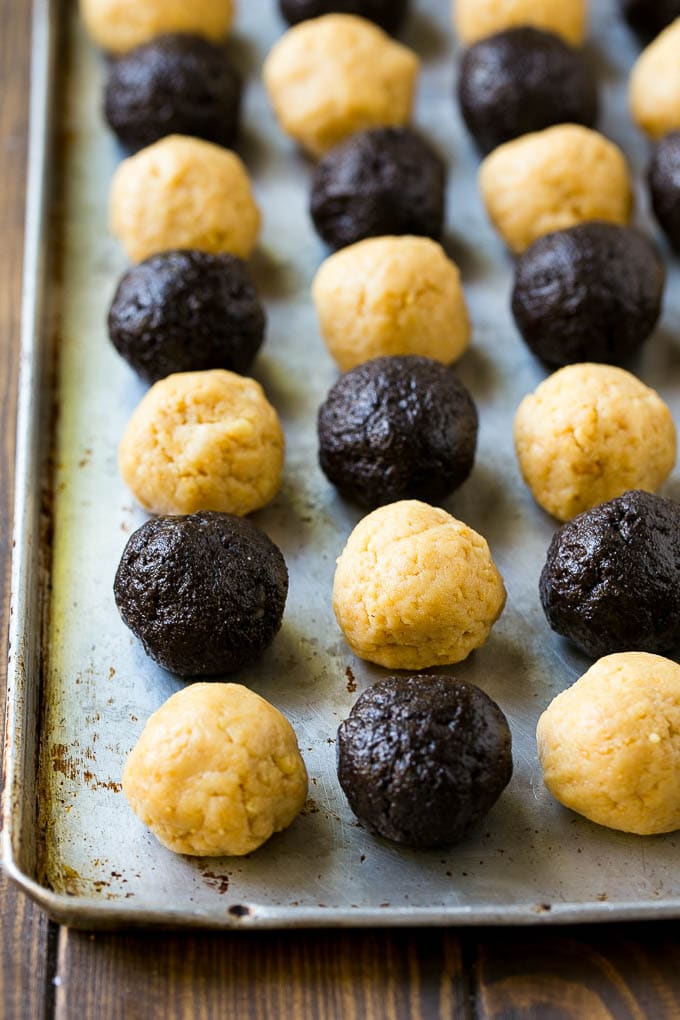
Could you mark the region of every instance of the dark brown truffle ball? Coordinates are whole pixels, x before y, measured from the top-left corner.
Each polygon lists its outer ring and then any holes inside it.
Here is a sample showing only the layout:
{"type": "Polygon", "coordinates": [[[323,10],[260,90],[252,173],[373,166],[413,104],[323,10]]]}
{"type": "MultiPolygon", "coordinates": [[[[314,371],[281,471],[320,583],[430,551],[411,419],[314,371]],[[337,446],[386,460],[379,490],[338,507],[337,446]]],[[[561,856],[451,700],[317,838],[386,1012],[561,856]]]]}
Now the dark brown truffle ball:
{"type": "Polygon", "coordinates": [[[231,64],[223,48],[197,36],[180,34],[161,36],[132,50],[112,63],[105,91],[104,110],[106,119],[126,149],[137,150],[171,134],[195,136],[228,147],[233,145],[238,129],[241,94],[241,78],[231,64]]]}
{"type": "Polygon", "coordinates": [[[440,238],[443,229],[445,198],[445,168],[443,162],[421,136],[411,129],[392,127],[359,132],[330,151],[317,165],[312,182],[311,213],[317,232],[328,245],[336,249],[370,237],[410,234],[440,238]]]}
{"type": "Polygon", "coordinates": [[[124,551],[114,581],[114,596],[122,619],[142,643],[148,655],[165,668],[182,676],[207,676],[231,673],[254,662],[272,641],[280,627],[288,590],[288,572],[281,552],[273,542],[250,521],[224,513],[202,512],[187,516],[160,517],[150,520],[132,534],[124,551]]]}
{"type": "Polygon", "coordinates": [[[676,251],[680,251],[680,132],[671,132],[662,138],[655,147],[648,174],[648,179],[654,213],[660,225],[676,251]]]}
{"type": "Polygon", "coordinates": [[[319,458],[322,469],[331,482],[346,496],[369,508],[404,499],[418,499],[431,503],[441,501],[468,478],[474,462],[478,427],[477,412],[470,394],[449,368],[436,361],[418,356],[380,357],[363,363],[342,376],[332,388],[318,414],[319,458]]]}
{"type": "Polygon", "coordinates": [[[177,372],[222,368],[244,374],[248,371],[263,341],[265,326],[265,315],[245,265],[239,258],[229,254],[214,255],[198,251],[168,251],[152,256],[129,270],[120,281],[108,315],[109,336],[116,349],[141,376],[152,382],[177,372]]]}
{"type": "Polygon", "coordinates": [[[673,21],[680,16],[680,0],[620,0],[623,12],[631,27],[645,39],[650,39],[658,34],[673,21]]]}
{"type": "Polygon", "coordinates": [[[590,222],[540,237],[517,261],[512,306],[516,324],[529,348],[546,364],[553,367],[582,362],[602,362],[619,365],[626,362],[642,345],[654,329],[661,311],[665,274],[661,258],[652,242],[637,230],[602,222],[590,222]]]}
{"type": "Polygon", "coordinates": [[[540,597],[547,620],[553,630],[567,638],[586,654],[596,658],[622,651],[642,651],[664,655],[680,641],[680,506],[673,501],[639,490],[632,491],[583,513],[561,527],[552,539],[540,580],[540,597]]]}
{"type": "Polygon", "coordinates": [[[383,837],[415,848],[454,844],[464,838],[489,811],[507,785],[512,775],[511,735],[507,721],[499,706],[477,687],[443,676],[417,675],[383,680],[363,693],[338,731],[338,778],[353,811],[362,822],[383,837]]]}
{"type": "Polygon", "coordinates": [[[479,147],[485,153],[514,138],[561,123],[576,123],[591,127],[596,121],[598,109],[597,92],[594,77],[584,55],[553,34],[530,27],[520,27],[507,30],[483,39],[473,45],[463,56],[458,84],[458,96],[464,121],[479,147]]]}
{"type": "Polygon", "coordinates": [[[291,25],[310,19],[333,13],[357,15],[372,21],[388,32],[393,33],[399,29],[405,19],[409,6],[409,0],[279,0],[280,10],[286,21],[291,25]]]}

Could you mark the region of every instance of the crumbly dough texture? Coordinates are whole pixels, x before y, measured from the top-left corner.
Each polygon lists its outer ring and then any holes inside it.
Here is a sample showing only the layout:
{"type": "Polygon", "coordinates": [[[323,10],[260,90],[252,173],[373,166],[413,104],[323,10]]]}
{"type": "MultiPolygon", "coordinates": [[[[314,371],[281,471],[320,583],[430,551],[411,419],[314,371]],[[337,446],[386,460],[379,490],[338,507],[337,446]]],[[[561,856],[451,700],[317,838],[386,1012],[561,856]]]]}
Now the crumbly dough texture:
{"type": "Polygon", "coordinates": [[[228,371],[215,370],[174,374],[156,383],[143,398],[131,418],[119,447],[119,466],[122,477],[142,507],[154,514],[190,514],[200,510],[216,510],[243,516],[267,504],[279,490],[284,453],[284,437],[277,414],[257,382],[228,371]]]}
{"type": "Polygon", "coordinates": [[[670,131],[680,129],[680,17],[661,33],[642,53],[633,67],[629,87],[629,104],[632,117],[643,131],[656,141],[670,131]]]}
{"type": "Polygon", "coordinates": [[[354,15],[330,14],[301,23],[287,31],[272,49],[264,65],[264,81],[274,110],[283,130],[314,156],[320,156],[355,132],[373,127],[405,125],[410,119],[419,64],[417,56],[409,49],[393,40],[373,23],[354,15]]]}
{"type": "Polygon", "coordinates": [[[587,29],[587,0],[453,0],[453,25],[462,44],[469,45],[482,38],[510,28],[528,25],[554,33],[573,45],[577,46],[582,43],[587,29]]]}
{"type": "Polygon", "coordinates": [[[590,220],[599,220],[626,225],[629,221],[632,209],[632,191],[628,166],[621,150],[596,131],[575,124],[561,124],[519,138],[500,146],[483,161],[479,174],[479,187],[491,222],[513,252],[521,253],[540,236],[590,220]]]}
{"type": "Polygon", "coordinates": [[[493,562],[486,539],[442,510],[416,500],[403,500],[370,513],[356,526],[337,562],[333,594],[334,612],[345,638],[355,655],[391,669],[417,669],[458,662],[483,645],[504,607],[506,596],[503,580],[493,562]]]}
{"type": "Polygon", "coordinates": [[[548,378],[523,400],[516,414],[514,428],[515,446],[523,477],[539,506],[561,521],[569,520],[579,513],[633,489],[655,492],[671,472],[676,460],[676,431],[669,409],[659,395],[634,376],[620,368],[601,364],[584,363],[565,367],[548,378]]]}
{"type": "Polygon", "coordinates": [[[304,806],[308,784],[306,771],[292,726],[275,707],[246,687],[236,684],[196,683],[176,693],[150,717],[124,768],[123,791],[133,810],[165,847],[177,853],[196,856],[244,855],[260,847],[272,834],[288,827],[304,806]]]}
{"type": "Polygon", "coordinates": [[[538,749],[545,785],[561,803],[600,825],[639,835],[653,835],[680,829],[680,665],[665,658],[647,653],[629,652],[611,655],[597,661],[572,687],[558,695],[540,718],[537,731],[538,749]]]}
{"type": "Polygon", "coordinates": [[[244,165],[235,153],[207,141],[173,134],[142,150],[119,165],[112,182],[109,205],[109,219],[112,232],[120,241],[130,259],[137,262],[157,253],[174,249],[196,249],[215,254],[227,252],[247,259],[257,243],[261,219],[244,165]]]}
{"type": "Polygon", "coordinates": [[[470,335],[470,323],[458,269],[439,244],[427,238],[406,236],[368,239],[350,246],[329,257],[318,270],[312,290],[321,332],[332,356],[343,372],[377,356],[417,354],[448,364],[459,358],[467,347],[470,335]]]}
{"type": "Polygon", "coordinates": [[[194,33],[215,41],[222,40],[231,26],[235,11],[235,0],[80,0],[81,15],[88,33],[97,45],[112,53],[123,53],[162,34],[171,33],[194,33]]]}

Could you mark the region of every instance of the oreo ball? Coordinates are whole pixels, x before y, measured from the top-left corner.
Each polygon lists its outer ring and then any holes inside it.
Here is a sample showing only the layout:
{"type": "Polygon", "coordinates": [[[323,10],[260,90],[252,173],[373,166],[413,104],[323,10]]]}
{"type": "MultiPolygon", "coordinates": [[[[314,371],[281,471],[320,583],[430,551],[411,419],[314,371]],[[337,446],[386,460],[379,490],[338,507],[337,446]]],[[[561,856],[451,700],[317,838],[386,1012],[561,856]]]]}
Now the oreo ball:
{"type": "Polygon", "coordinates": [[[279,0],[279,6],[283,17],[291,25],[328,14],[336,13],[356,15],[371,20],[388,32],[395,33],[400,27],[405,19],[409,6],[409,0],[279,0]]]}
{"type": "Polygon", "coordinates": [[[343,375],[331,389],[318,414],[319,462],[326,476],[345,496],[369,508],[405,499],[417,499],[430,503],[441,501],[468,478],[474,462],[478,427],[477,411],[470,394],[449,368],[436,361],[420,356],[379,357],[365,362],[343,375]]]}
{"type": "Polygon", "coordinates": [[[507,30],[480,40],[467,50],[462,59],[458,85],[459,102],[465,123],[481,151],[485,153],[514,138],[561,123],[574,123],[592,127],[597,119],[598,103],[595,80],[585,56],[554,34],[529,27],[520,27],[507,30]]]}
{"type": "Polygon", "coordinates": [[[119,283],[108,316],[109,336],[116,349],[143,378],[153,382],[174,373],[221,368],[243,374],[247,373],[264,339],[265,315],[245,265],[238,257],[227,254],[216,255],[194,250],[177,250],[154,255],[127,271],[119,283]]]}
{"type": "Polygon", "coordinates": [[[657,35],[673,21],[680,16],[680,0],[621,0],[621,5],[624,15],[631,26],[639,35],[646,39],[650,39],[657,35]]]}
{"type": "Polygon", "coordinates": [[[511,736],[507,720],[498,705],[480,689],[447,676],[414,675],[393,677],[375,684],[361,695],[338,731],[338,779],[354,813],[368,828],[387,839],[413,847],[445,846],[459,842],[483,819],[507,785],[512,774],[511,736]]]}
{"type": "Polygon", "coordinates": [[[229,674],[253,663],[271,643],[280,627],[288,590],[288,572],[281,552],[266,535],[246,519],[219,512],[202,512],[187,516],[158,517],[150,520],[132,534],[125,548],[114,581],[114,596],[122,619],[142,643],[147,654],[164,668],[185,677],[229,674]]]}
{"type": "Polygon", "coordinates": [[[652,242],[635,229],[594,221],[540,237],[517,261],[512,299],[512,311],[518,328],[529,348],[548,366],[557,367],[580,362],[603,362],[618,365],[623,364],[636,353],[654,329],[660,315],[665,281],[665,272],[660,256],[652,242]]]}
{"type": "Polygon", "coordinates": [[[633,490],[579,515],[561,527],[552,539],[539,583],[541,601],[548,623],[555,632],[567,638],[587,655],[596,658],[623,651],[640,651],[663,655],[677,646],[680,639],[680,505],[668,499],[640,490],[633,490]]]}
{"type": "Polygon", "coordinates": [[[438,239],[442,234],[445,205],[445,164],[419,134],[409,128],[389,127],[359,132],[330,151],[317,165],[312,182],[311,213],[317,232],[328,245],[337,249],[370,237],[402,235],[420,235],[438,239]]]}
{"type": "Polygon", "coordinates": [[[648,173],[648,180],[653,208],[656,218],[674,249],[680,253],[680,132],[671,132],[662,138],[655,147],[648,173]]]}
{"type": "Polygon", "coordinates": [[[104,97],[104,111],[107,122],[126,148],[136,151],[170,134],[191,135],[228,147],[233,145],[238,129],[242,85],[240,76],[231,64],[224,49],[198,36],[180,34],[160,36],[134,49],[111,64],[104,97]]]}

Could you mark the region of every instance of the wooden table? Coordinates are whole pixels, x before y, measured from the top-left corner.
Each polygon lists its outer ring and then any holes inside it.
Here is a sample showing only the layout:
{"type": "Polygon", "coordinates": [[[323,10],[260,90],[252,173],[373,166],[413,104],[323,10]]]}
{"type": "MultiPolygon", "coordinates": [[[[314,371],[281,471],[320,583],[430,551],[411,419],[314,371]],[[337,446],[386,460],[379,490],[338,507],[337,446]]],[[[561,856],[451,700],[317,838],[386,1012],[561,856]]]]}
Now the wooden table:
{"type": "MultiPolygon", "coordinates": [[[[15,1020],[56,1016],[64,1020],[159,1018],[271,1018],[365,1020],[402,1017],[503,1017],[654,1018],[680,1018],[680,925],[666,924],[539,930],[495,930],[279,934],[158,934],[88,935],[57,927],[0,877],[0,1019],[15,1020]]],[[[0,0],[0,415],[0,662],[6,662],[16,386],[20,316],[20,283],[26,151],[30,0],[0,0]]]]}

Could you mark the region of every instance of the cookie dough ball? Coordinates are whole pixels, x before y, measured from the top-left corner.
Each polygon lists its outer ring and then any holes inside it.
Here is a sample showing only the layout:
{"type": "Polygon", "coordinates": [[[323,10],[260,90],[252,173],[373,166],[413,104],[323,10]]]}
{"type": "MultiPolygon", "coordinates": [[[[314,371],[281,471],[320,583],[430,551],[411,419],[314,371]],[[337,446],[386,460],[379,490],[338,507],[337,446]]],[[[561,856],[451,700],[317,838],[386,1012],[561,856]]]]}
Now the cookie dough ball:
{"type": "Polygon", "coordinates": [[[558,695],[538,721],[538,751],[546,787],[561,803],[596,823],[616,830],[643,835],[659,834],[680,829],[680,665],[667,659],[639,651],[606,656],[594,664],[572,687],[558,695]]]}
{"type": "Polygon", "coordinates": [[[629,89],[629,103],[632,117],[641,129],[652,138],[657,140],[667,133],[680,128],[680,18],[678,18],[657,37],[641,54],[632,70],[629,89]]]}
{"type": "Polygon", "coordinates": [[[106,120],[123,145],[135,151],[168,135],[175,134],[196,136],[228,147],[232,145],[237,135],[241,95],[241,78],[232,66],[223,48],[194,35],[164,35],[135,49],[111,64],[105,90],[104,109],[106,120]]]}
{"type": "Polygon", "coordinates": [[[241,685],[198,683],[176,693],[151,716],[128,759],[123,774],[123,791],[134,812],[165,847],[179,854],[206,857],[241,856],[257,849],[275,833],[287,828],[303,808],[307,793],[307,775],[294,731],[284,716],[263,698],[241,685]]]}
{"type": "Polygon", "coordinates": [[[653,493],[668,476],[674,465],[676,456],[676,432],[669,409],[657,393],[628,372],[613,366],[586,363],[564,367],[540,384],[536,390],[521,402],[515,418],[515,446],[522,474],[536,501],[544,510],[563,521],[636,487],[653,493]]]}
{"type": "Polygon", "coordinates": [[[551,628],[568,639],[593,658],[624,650],[664,653],[674,648],[680,638],[680,504],[640,490],[634,490],[577,516],[554,534],[540,580],[541,603],[551,628]]]}
{"type": "Polygon", "coordinates": [[[109,215],[111,230],[120,241],[130,259],[137,262],[159,252],[175,249],[198,249],[214,253],[228,252],[247,259],[255,247],[260,229],[260,213],[253,197],[247,172],[239,157],[226,149],[202,140],[176,135],[167,137],[122,162],[114,175],[110,194],[109,215]]]}
{"type": "Polygon", "coordinates": [[[156,383],[144,397],[129,422],[119,448],[119,468],[124,481],[142,507],[154,514],[189,514],[201,510],[216,510],[243,516],[271,502],[279,489],[284,455],[284,437],[276,411],[268,402],[260,385],[255,381],[224,370],[174,374],[156,383]]]}
{"type": "Polygon", "coordinates": [[[197,251],[171,251],[153,256],[128,271],[119,282],[108,316],[109,336],[116,349],[142,377],[152,382],[178,372],[222,368],[243,374],[247,373],[264,339],[265,315],[245,264],[233,255],[214,255],[197,251]]]}
{"type": "Polygon", "coordinates": [[[483,38],[507,29],[527,25],[557,34],[575,47],[583,42],[587,26],[587,0],[453,0],[453,18],[454,28],[463,44],[467,46],[483,38]]]}
{"type": "Polygon", "coordinates": [[[594,77],[585,56],[554,34],[529,27],[519,27],[502,32],[477,42],[463,56],[458,84],[458,98],[465,123],[481,151],[487,152],[514,138],[558,124],[568,122],[592,126],[597,118],[598,100],[594,77]]]}
{"type": "Polygon", "coordinates": [[[288,589],[288,573],[282,554],[270,539],[249,521],[225,513],[203,512],[191,515],[156,518],[146,522],[130,538],[123,553],[114,582],[114,597],[123,621],[141,641],[147,654],[164,668],[183,676],[207,676],[230,673],[252,664],[272,642],[281,625],[288,589]]]}
{"type": "Polygon", "coordinates": [[[329,257],[318,271],[312,289],[321,333],[332,356],[343,372],[377,356],[417,354],[449,364],[460,357],[468,347],[470,324],[458,268],[447,257],[440,245],[430,239],[406,236],[368,239],[346,248],[329,257]]]}
{"type": "Polygon", "coordinates": [[[557,367],[576,362],[590,361],[620,364],[637,352],[653,330],[660,316],[665,280],[664,266],[656,247],[638,230],[600,222],[589,222],[539,238],[517,261],[511,309],[518,328],[529,348],[548,366],[557,367]]]}
{"type": "Polygon", "coordinates": [[[317,232],[330,247],[338,249],[366,238],[387,235],[423,235],[438,239],[442,233],[445,207],[445,168],[442,160],[418,133],[408,128],[379,128],[357,134],[330,151],[318,164],[313,178],[311,202],[311,213],[317,232]]]}
{"type": "Polygon", "coordinates": [[[80,0],[80,12],[86,28],[93,41],[105,50],[114,53],[124,53],[160,35],[168,33],[191,33],[218,42],[225,36],[231,25],[234,14],[234,0],[127,0],[80,0]]]}
{"type": "Polygon", "coordinates": [[[331,14],[302,23],[289,30],[273,47],[264,65],[264,79],[271,103],[283,131],[314,156],[322,155],[352,134],[371,127],[403,125],[410,119],[419,64],[418,58],[412,51],[390,39],[380,28],[362,18],[343,14],[331,14]]]}
{"type": "Polygon", "coordinates": [[[676,251],[680,251],[680,132],[672,132],[665,136],[655,147],[648,174],[648,180],[654,213],[669,241],[676,251]]]}
{"type": "Polygon", "coordinates": [[[369,508],[403,499],[418,499],[438,503],[465,481],[472,470],[477,442],[478,415],[470,394],[449,368],[431,359],[415,356],[377,358],[356,367],[338,380],[318,412],[319,463],[328,478],[343,494],[369,508]]]}
{"type": "Polygon", "coordinates": [[[417,501],[400,501],[374,511],[357,524],[337,562],[333,594],[334,612],[345,639],[356,656],[391,669],[418,669],[458,662],[485,643],[506,602],[505,587],[484,538],[443,510],[417,501]]]}
{"type": "Polygon", "coordinates": [[[363,823],[382,837],[413,847],[445,846],[459,842],[483,819],[507,785],[512,775],[511,735],[506,718],[497,704],[480,689],[447,676],[418,675],[386,679],[363,692],[338,730],[338,778],[353,811],[363,823]]]}
{"type": "Polygon", "coordinates": [[[680,16],[680,0],[637,0],[620,0],[623,12],[630,25],[641,35],[652,39],[673,21],[680,16]]]}
{"type": "Polygon", "coordinates": [[[279,6],[283,16],[289,24],[293,25],[302,21],[333,13],[356,15],[374,22],[387,32],[394,33],[400,28],[406,16],[409,6],[409,0],[279,0],[279,6]]]}

